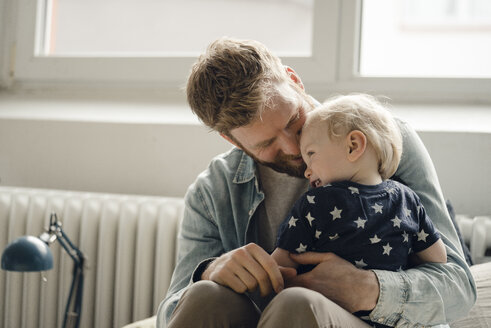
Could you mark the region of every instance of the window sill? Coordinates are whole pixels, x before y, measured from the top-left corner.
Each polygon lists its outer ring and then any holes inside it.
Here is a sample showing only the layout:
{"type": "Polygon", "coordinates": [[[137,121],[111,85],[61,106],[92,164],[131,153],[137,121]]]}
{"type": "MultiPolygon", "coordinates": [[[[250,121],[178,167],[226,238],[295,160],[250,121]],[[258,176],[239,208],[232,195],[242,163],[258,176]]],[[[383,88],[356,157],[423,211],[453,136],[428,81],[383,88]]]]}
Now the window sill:
{"type": "MultiPolygon", "coordinates": [[[[190,110],[182,94],[169,97],[153,94],[144,96],[140,95],[79,96],[67,95],[44,95],[23,93],[17,94],[2,92],[0,96],[0,119],[34,120],[80,122],[123,123],[136,124],[183,124],[190,125],[201,124],[197,118],[190,110]]],[[[491,105],[459,105],[433,104],[429,105],[417,104],[393,104],[391,109],[394,115],[408,122],[418,131],[469,132],[491,133],[491,105]]]]}
{"type": "Polygon", "coordinates": [[[93,96],[81,95],[48,95],[0,93],[0,119],[37,120],[79,122],[150,124],[199,124],[199,120],[190,110],[184,100],[176,96],[168,98],[153,94],[145,96],[123,95],[113,95],[105,96],[97,95],[93,96]]]}

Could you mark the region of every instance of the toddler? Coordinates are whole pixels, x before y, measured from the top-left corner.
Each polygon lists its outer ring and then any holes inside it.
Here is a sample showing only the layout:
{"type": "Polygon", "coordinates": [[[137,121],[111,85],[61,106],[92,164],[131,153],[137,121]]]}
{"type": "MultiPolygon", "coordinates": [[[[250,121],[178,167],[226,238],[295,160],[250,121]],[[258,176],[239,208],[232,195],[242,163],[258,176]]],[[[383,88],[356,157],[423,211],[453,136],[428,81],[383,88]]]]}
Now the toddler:
{"type": "MultiPolygon", "coordinates": [[[[305,176],[309,179],[312,188],[297,201],[280,227],[275,251],[272,256],[280,266],[296,268],[299,273],[311,270],[311,267],[301,267],[289,257],[289,253],[318,252],[332,252],[350,262],[360,269],[405,270],[411,264],[429,262],[446,262],[445,247],[417,195],[409,188],[401,183],[389,179],[397,169],[402,151],[402,139],[396,123],[390,113],[374,98],[367,95],[338,96],[309,113],[300,137],[301,154],[307,166],[305,176]]],[[[382,327],[370,321],[366,313],[354,313],[371,324],[382,327]]]]}

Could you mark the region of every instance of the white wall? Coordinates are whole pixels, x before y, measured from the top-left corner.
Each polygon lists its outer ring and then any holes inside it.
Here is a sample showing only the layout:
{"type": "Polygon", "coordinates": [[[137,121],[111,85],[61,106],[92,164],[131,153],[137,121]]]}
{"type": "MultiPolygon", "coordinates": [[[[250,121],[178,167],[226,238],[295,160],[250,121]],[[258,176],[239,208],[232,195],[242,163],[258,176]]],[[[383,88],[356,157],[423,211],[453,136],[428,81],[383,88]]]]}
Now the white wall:
{"type": "Polygon", "coordinates": [[[129,124],[86,122],[74,122],[6,119],[0,121],[0,185],[21,186],[121,193],[178,196],[183,196],[188,186],[194,179],[198,173],[205,169],[212,156],[231,147],[215,134],[210,133],[204,128],[198,125],[172,124],[129,124]]]}
{"type": "Polygon", "coordinates": [[[17,11],[17,0],[0,0],[0,90],[4,89],[10,86],[11,82],[10,69],[14,61],[13,56],[15,52],[15,35],[16,31],[14,27],[16,23],[17,11]]]}
{"type": "Polygon", "coordinates": [[[5,64],[6,50],[5,52],[6,47],[5,36],[6,25],[7,24],[3,23],[6,19],[6,5],[5,0],[0,0],[0,56],[0,89],[5,86],[6,73],[5,70],[5,64]]]}
{"type": "MultiPolygon", "coordinates": [[[[185,106],[174,112],[165,109],[161,103],[146,104],[135,102],[126,102],[108,110],[109,104],[102,102],[97,103],[78,101],[51,102],[40,100],[24,103],[19,109],[17,101],[6,101],[0,97],[0,185],[80,190],[88,191],[175,196],[183,196],[188,186],[207,165],[213,156],[229,149],[230,145],[217,135],[200,125],[185,106]],[[78,117],[81,108],[92,115],[91,119],[78,117]]],[[[433,130],[416,122],[413,109],[406,117],[419,131],[420,135],[434,161],[446,199],[451,199],[458,212],[472,215],[491,214],[491,131],[446,131],[441,128],[433,130]]],[[[448,110],[442,113],[448,117],[452,111],[448,110]]],[[[416,117],[429,116],[429,111],[416,117]]],[[[462,124],[462,119],[455,124],[462,124]]]]}
{"type": "Polygon", "coordinates": [[[473,215],[491,215],[491,133],[475,132],[419,131],[419,134],[430,154],[435,165],[440,182],[445,198],[450,199],[458,213],[473,215]]]}

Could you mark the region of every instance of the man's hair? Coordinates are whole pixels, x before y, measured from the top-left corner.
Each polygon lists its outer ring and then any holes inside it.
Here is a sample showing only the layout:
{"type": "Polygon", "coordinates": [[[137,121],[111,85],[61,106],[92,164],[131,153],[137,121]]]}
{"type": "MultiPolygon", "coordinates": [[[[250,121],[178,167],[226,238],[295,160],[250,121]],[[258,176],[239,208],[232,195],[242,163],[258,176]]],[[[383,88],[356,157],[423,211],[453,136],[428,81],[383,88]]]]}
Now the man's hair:
{"type": "Polygon", "coordinates": [[[311,126],[317,127],[321,124],[325,125],[328,136],[333,139],[345,136],[351,131],[358,130],[365,134],[368,142],[374,148],[378,161],[378,169],[379,173],[383,179],[390,178],[395,172],[399,164],[402,152],[402,138],[398,126],[390,112],[375,98],[371,96],[363,94],[354,94],[356,95],[338,96],[329,99],[309,114],[304,127],[311,126]]]}
{"type": "Polygon", "coordinates": [[[275,94],[275,85],[284,82],[292,82],[279,58],[271,53],[263,44],[252,40],[240,40],[228,38],[221,38],[210,44],[205,52],[193,66],[187,84],[187,100],[192,110],[204,124],[212,129],[230,136],[230,130],[247,125],[260,116],[264,108],[270,106],[269,102],[275,94]]]}

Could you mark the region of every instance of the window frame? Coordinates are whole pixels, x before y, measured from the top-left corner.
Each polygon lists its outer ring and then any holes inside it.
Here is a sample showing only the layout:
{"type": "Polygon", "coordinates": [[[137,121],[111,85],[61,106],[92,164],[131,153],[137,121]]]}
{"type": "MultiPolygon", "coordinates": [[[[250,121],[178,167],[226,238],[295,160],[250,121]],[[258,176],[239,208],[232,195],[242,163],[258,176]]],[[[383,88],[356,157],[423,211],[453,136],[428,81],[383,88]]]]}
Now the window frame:
{"type": "MultiPolygon", "coordinates": [[[[18,25],[23,27],[17,29],[17,47],[15,65],[15,79],[19,82],[29,83],[46,81],[57,82],[69,81],[74,82],[128,83],[156,83],[162,85],[173,86],[183,84],[191,66],[196,60],[197,56],[173,57],[165,57],[151,56],[135,57],[125,56],[109,57],[45,56],[41,54],[42,40],[42,33],[39,27],[43,25],[44,1],[18,0],[18,25]]],[[[314,23],[313,36],[314,44],[311,56],[305,57],[285,57],[283,60],[308,76],[305,80],[315,83],[333,82],[335,74],[335,68],[334,64],[335,49],[318,42],[327,35],[321,35],[321,31],[329,31],[328,39],[335,39],[338,25],[336,14],[338,3],[332,0],[326,1],[314,0],[314,23]],[[331,12],[329,19],[319,13],[331,12]],[[314,74],[321,71],[325,74],[314,74]]]]}
{"type": "MultiPolygon", "coordinates": [[[[364,77],[359,75],[359,52],[360,48],[362,8],[363,0],[346,0],[341,3],[340,14],[340,23],[338,57],[338,70],[336,83],[330,87],[336,92],[364,92],[391,97],[403,101],[431,102],[440,101],[447,102],[454,101],[466,103],[491,103],[491,78],[450,78],[446,77],[438,78],[412,77],[364,77]]],[[[319,88],[326,92],[329,88],[319,88]]]]}
{"type": "MultiPolygon", "coordinates": [[[[321,100],[335,93],[364,92],[391,97],[395,100],[423,102],[448,101],[479,103],[491,103],[491,78],[426,78],[404,77],[363,77],[358,74],[358,56],[360,40],[361,12],[363,0],[314,0],[314,19],[312,47],[312,55],[307,57],[282,57],[283,62],[296,70],[310,94],[321,100]]],[[[113,88],[126,87],[155,88],[172,91],[180,90],[184,85],[190,68],[197,57],[159,57],[155,56],[135,57],[126,56],[106,57],[44,56],[40,55],[41,36],[39,27],[42,22],[43,0],[1,0],[7,8],[16,6],[17,17],[12,28],[3,27],[6,32],[13,31],[16,46],[14,52],[8,47],[4,47],[4,63],[10,60],[10,70],[15,72],[6,85],[22,89],[48,86],[62,89],[72,85],[90,88],[107,86],[113,88]]]]}

